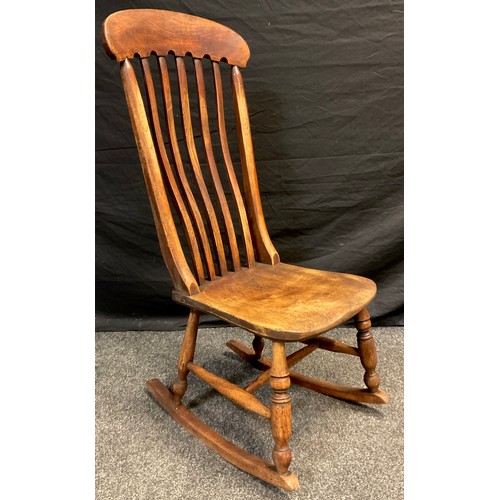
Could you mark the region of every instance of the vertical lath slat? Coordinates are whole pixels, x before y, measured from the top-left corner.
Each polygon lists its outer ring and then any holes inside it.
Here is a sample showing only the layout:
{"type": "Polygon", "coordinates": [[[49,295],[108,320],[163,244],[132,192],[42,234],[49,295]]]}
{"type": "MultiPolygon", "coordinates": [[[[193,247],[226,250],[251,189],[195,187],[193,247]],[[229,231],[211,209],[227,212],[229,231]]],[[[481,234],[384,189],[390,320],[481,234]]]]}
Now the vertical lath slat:
{"type": "Polygon", "coordinates": [[[224,249],[221,234],[211,199],[205,183],[197,155],[192,126],[189,98],[187,78],[184,62],[182,57],[176,57],[178,78],[181,106],[181,110],[184,133],[190,161],[199,190],[204,203],[206,214],[210,224],[218,257],[220,273],[223,276],[227,274],[227,268],[224,249]]]}
{"type": "Polygon", "coordinates": [[[255,259],[251,235],[244,203],[235,173],[230,154],[227,137],[225,120],[222,81],[219,64],[218,62],[212,61],[216,102],[218,130],[221,144],[222,151],[227,173],[233,198],[237,208],[241,223],[247,258],[248,267],[255,267],[255,259]]]}
{"type": "Polygon", "coordinates": [[[174,287],[178,290],[182,290],[191,295],[199,291],[198,285],[191,271],[183,253],[165,191],[161,172],[149,127],[139,87],[134,70],[129,60],[125,58],[120,67],[125,94],[138,149],[144,176],[163,257],[172,277],[174,287]]]}
{"type": "Polygon", "coordinates": [[[227,233],[229,245],[234,271],[238,271],[241,268],[237,242],[233,224],[228,204],[221,181],[214,156],[209,125],[205,86],[203,71],[203,67],[201,59],[194,58],[194,62],[198,93],[199,115],[204,147],[205,156],[210,172],[213,185],[215,189],[220,210],[221,210],[227,233]]]}
{"type": "Polygon", "coordinates": [[[209,242],[205,227],[195,199],[190,187],[183,165],[176,134],[171,92],[170,83],[166,59],[165,57],[159,57],[158,61],[160,69],[163,95],[164,104],[171,149],[173,154],[179,178],[185,194],[190,211],[194,220],[194,223],[201,241],[204,253],[209,279],[213,280],[216,274],[209,242]]]}
{"type": "Polygon", "coordinates": [[[204,272],[200,254],[193,227],[180,193],[166,152],[160,123],[152,73],[148,58],[142,58],[141,63],[147,94],[150,116],[156,140],[156,144],[163,167],[167,177],[167,183],[184,229],[193,261],[199,284],[204,284],[204,272]]]}
{"type": "Polygon", "coordinates": [[[232,71],[232,80],[233,96],[240,153],[243,175],[246,204],[252,230],[252,235],[254,240],[259,261],[274,265],[279,263],[279,256],[270,239],[265,221],[261,203],[252,142],[248,111],[241,72],[237,66],[233,66],[232,71]]]}

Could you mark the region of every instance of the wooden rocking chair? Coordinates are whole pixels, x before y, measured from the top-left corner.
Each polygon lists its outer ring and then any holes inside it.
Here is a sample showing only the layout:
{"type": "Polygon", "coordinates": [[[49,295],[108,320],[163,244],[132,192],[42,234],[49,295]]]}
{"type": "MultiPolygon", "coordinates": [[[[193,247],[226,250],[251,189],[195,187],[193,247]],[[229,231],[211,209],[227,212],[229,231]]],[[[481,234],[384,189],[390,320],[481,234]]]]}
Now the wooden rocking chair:
{"type": "Polygon", "coordinates": [[[189,307],[190,313],[178,363],[178,374],[170,389],[157,379],[146,382],[148,389],[161,406],[183,427],[232,464],[270,484],[292,491],[299,486],[297,476],[290,471],[291,401],[288,390],[293,383],[336,398],[365,403],[388,403],[389,397],[379,386],[376,364],[377,359],[367,306],[376,295],[376,284],[369,279],[348,274],[315,270],[281,263],[267,231],[260,198],[247,106],[240,67],[244,69],[250,54],[247,44],[237,33],[219,23],[186,14],[150,9],[115,11],[103,24],[103,43],[108,56],[119,62],[124,89],[163,257],[172,279],[174,300],[189,307]],[[187,373],[194,374],[233,402],[270,420],[275,445],[270,462],[237,447],[198,419],[181,402],[187,388],[187,373]],[[254,334],[252,349],[237,341],[229,341],[227,346],[262,373],[244,389],[210,372],[193,362],[200,312],[209,313],[254,334]],[[288,369],[318,349],[358,356],[365,371],[365,388],[352,388],[313,378],[288,369]],[[229,152],[224,113],[222,68],[229,66],[231,73],[232,91],[244,189],[242,194],[229,152]],[[225,174],[222,179],[215,158],[210,130],[203,58],[210,60],[215,99],[216,120],[225,174]],[[203,171],[199,158],[192,122],[185,60],[193,61],[201,135],[207,168],[203,171]],[[167,60],[174,59],[187,161],[182,156],[178,140],[167,60]],[[357,331],[357,348],[320,335],[354,317],[357,331]],[[269,381],[273,393],[269,407],[261,402],[253,393],[269,381]],[[163,118],[157,100],[152,69],[157,72],[163,100],[163,118]],[[132,64],[132,58],[139,58],[146,104],[132,64]],[[286,357],[285,342],[301,342],[306,346],[286,357]],[[272,340],[272,359],[263,358],[264,337],[272,340]],[[150,60],[156,60],[157,68],[150,67],[150,60]],[[165,131],[168,136],[168,152],[164,140],[165,131]],[[230,189],[222,187],[224,178],[230,189]]]}

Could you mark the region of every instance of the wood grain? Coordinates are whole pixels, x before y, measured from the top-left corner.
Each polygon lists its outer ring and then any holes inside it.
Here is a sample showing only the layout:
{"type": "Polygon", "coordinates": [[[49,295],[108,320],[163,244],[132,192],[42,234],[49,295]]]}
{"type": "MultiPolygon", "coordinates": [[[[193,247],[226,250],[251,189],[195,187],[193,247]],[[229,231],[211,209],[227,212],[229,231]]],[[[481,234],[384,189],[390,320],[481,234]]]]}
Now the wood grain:
{"type": "Polygon", "coordinates": [[[355,325],[358,333],[357,334],[358,347],[361,363],[365,370],[364,381],[369,391],[373,393],[377,392],[380,384],[380,379],[376,371],[377,358],[374,340],[370,330],[371,324],[370,316],[367,309],[365,308],[357,314],[355,318],[355,325]]]}
{"type": "MultiPolygon", "coordinates": [[[[291,383],[307,388],[319,393],[342,400],[373,404],[385,404],[389,402],[390,398],[388,394],[380,388],[374,393],[370,392],[367,388],[359,388],[342,385],[305,375],[291,370],[289,373],[291,383]]],[[[231,340],[226,343],[227,346],[244,360],[256,368],[263,371],[268,371],[272,364],[271,360],[265,357],[261,357],[257,362],[255,359],[254,352],[238,340],[231,340]]]]}
{"type": "Polygon", "coordinates": [[[248,110],[241,72],[237,66],[232,67],[232,82],[233,96],[240,153],[247,210],[249,217],[253,240],[256,247],[256,251],[259,261],[273,265],[279,263],[279,256],[270,239],[263,213],[255,163],[248,110]]]}
{"type": "Polygon", "coordinates": [[[133,67],[129,61],[125,60],[121,65],[121,75],[127,103],[129,109],[132,126],[137,145],[144,177],[152,210],[162,255],[173,281],[174,287],[187,293],[195,293],[199,290],[198,285],[184,256],[167,198],[160,168],[140,91],[133,67]]]}
{"type": "Polygon", "coordinates": [[[359,356],[359,350],[355,347],[345,344],[335,339],[331,339],[326,337],[316,337],[316,338],[304,341],[302,342],[311,345],[317,345],[318,348],[332,352],[335,352],[359,356]]]}
{"type": "Polygon", "coordinates": [[[195,179],[197,187],[203,202],[203,207],[211,229],[208,236],[212,237],[218,259],[219,270],[219,274],[223,276],[228,272],[223,243],[221,234],[217,218],[210,195],[208,191],[199,161],[194,138],[191,116],[190,103],[185,65],[183,58],[177,56],[176,60],[179,88],[184,136],[188,152],[189,160],[195,179]]]}
{"type": "Polygon", "coordinates": [[[149,60],[145,58],[141,60],[141,65],[146,86],[146,91],[150,121],[154,131],[155,145],[165,173],[167,178],[166,186],[170,193],[174,204],[180,217],[194,264],[197,279],[200,284],[204,284],[204,271],[200,253],[193,226],[177,184],[174,173],[169,162],[163,138],[155,92],[152,73],[150,67],[149,60]]]}
{"type": "Polygon", "coordinates": [[[185,334],[179,355],[178,368],[178,375],[173,384],[174,402],[176,406],[179,406],[184,395],[187,389],[188,364],[193,360],[195,349],[200,314],[199,311],[191,310],[189,316],[185,334]]]}
{"type": "MultiPolygon", "coordinates": [[[[288,368],[289,368],[301,361],[307,356],[313,352],[318,348],[318,344],[311,344],[287,356],[286,360],[288,368]]],[[[246,388],[245,390],[250,393],[253,393],[261,387],[270,379],[271,373],[271,369],[265,371],[250,384],[246,388]]],[[[259,354],[258,359],[262,356],[259,354]]]]}
{"type": "Polygon", "coordinates": [[[270,385],[273,391],[271,398],[271,428],[273,437],[275,441],[275,446],[272,453],[272,457],[276,466],[276,470],[281,474],[286,474],[291,463],[292,455],[289,445],[289,441],[292,431],[291,408],[291,400],[290,396],[287,392],[290,386],[290,380],[286,355],[285,342],[273,340],[272,347],[272,363],[270,373],[270,385]]]}
{"type": "Polygon", "coordinates": [[[171,392],[156,378],[147,382],[147,388],[156,400],[169,414],[173,418],[190,433],[223,458],[237,467],[271,484],[288,491],[299,489],[299,483],[295,474],[291,473],[284,475],[277,473],[273,464],[237,446],[219,434],[194,415],[182,405],[176,409],[171,392]]]}
{"type": "Polygon", "coordinates": [[[216,99],[217,121],[220,141],[227,174],[232,195],[239,215],[244,241],[247,259],[247,266],[252,268],[255,264],[255,258],[251,234],[244,202],[235,172],[229,149],[225,121],[222,81],[219,63],[213,62],[212,66],[213,68],[214,84],[216,99]]]}
{"type": "Polygon", "coordinates": [[[265,417],[269,419],[272,416],[269,408],[254,396],[238,386],[208,371],[202,367],[191,362],[187,364],[188,369],[195,375],[204,381],[232,402],[241,406],[248,410],[265,417]]]}
{"type": "Polygon", "coordinates": [[[216,194],[218,205],[223,217],[234,271],[238,271],[241,267],[237,242],[229,207],[220,178],[219,173],[214,156],[210,131],[204,78],[202,62],[200,59],[194,59],[195,70],[198,93],[199,116],[206,161],[208,165],[211,178],[216,194]]]}
{"type": "Polygon", "coordinates": [[[169,142],[174,159],[178,176],[187,202],[191,216],[194,222],[194,226],[197,230],[197,234],[201,242],[205,258],[204,262],[206,267],[209,279],[214,279],[216,273],[211,250],[207,234],[201,214],[187,178],[178,144],[175,124],[170,81],[166,58],[159,56],[158,61],[161,78],[161,82],[165,113],[170,142],[169,142]]]}
{"type": "Polygon", "coordinates": [[[229,64],[245,67],[251,52],[241,36],[229,28],[213,21],[183,13],[154,9],[131,9],[116,12],[107,17],[103,24],[102,37],[104,48],[109,56],[118,61],[122,61],[128,58],[132,58],[137,54],[141,57],[149,57],[152,52],[164,56],[171,52],[178,56],[184,56],[188,53],[194,57],[201,58],[207,56],[214,61],[226,60],[229,64]]]}
{"type": "Polygon", "coordinates": [[[173,298],[178,302],[214,315],[251,332],[265,337],[290,341],[299,341],[314,337],[348,320],[372,300],[376,292],[376,285],[371,280],[353,275],[316,270],[280,263],[273,266],[259,263],[253,268],[243,268],[237,273],[230,273],[227,277],[207,283],[200,288],[200,293],[189,295],[174,291],[173,298]]]}
{"type": "Polygon", "coordinates": [[[248,109],[240,67],[244,66],[249,56],[248,47],[242,38],[230,29],[212,21],[185,14],[149,9],[135,9],[114,13],[105,20],[103,27],[104,48],[111,57],[120,61],[121,76],[162,255],[172,279],[174,300],[191,308],[171,393],[159,380],[150,380],[146,385],[160,405],[182,426],[229,462],[269,483],[287,490],[298,489],[298,479],[289,469],[292,456],[289,444],[292,431],[291,400],[288,391],[291,383],[340,399],[373,404],[387,403],[390,397],[379,388],[380,379],[376,371],[377,358],[367,305],[375,298],[376,286],[370,279],[349,274],[317,270],[281,263],[266,226],[257,176],[248,109]],[[234,403],[271,420],[271,431],[274,439],[273,464],[239,448],[208,427],[182,405],[189,371],[199,377],[234,403]],[[193,363],[200,315],[203,311],[254,333],[253,350],[237,340],[226,344],[243,359],[262,372],[245,390],[193,363]],[[358,356],[364,370],[365,388],[348,387],[298,373],[289,369],[317,349],[358,356]],[[241,192],[229,150],[225,120],[222,80],[219,61],[231,63],[231,84],[244,188],[241,192]],[[205,56],[212,59],[217,123],[224,163],[217,166],[213,150],[202,60],[205,56]],[[184,55],[194,60],[201,134],[208,173],[201,167],[195,143],[184,55]],[[320,335],[354,317],[357,333],[357,348],[320,335]],[[235,227],[218,168],[225,169],[242,230],[247,263],[239,252],[235,227]],[[167,154],[149,57],[157,59],[171,156],[167,154]],[[174,109],[166,55],[174,53],[176,63],[180,109],[174,109]],[[193,269],[189,266],[171,210],[170,202],[178,214],[192,259],[193,269]],[[147,103],[146,109],[130,58],[140,56],[147,103]],[[180,112],[188,158],[182,158],[177,138],[175,114],[180,112]],[[269,381],[272,391],[270,408],[258,400],[253,393],[269,381]],[[286,357],[285,342],[302,342],[307,345],[286,357]],[[272,360],[262,356],[265,336],[272,340],[272,360]],[[207,173],[212,182],[212,195],[205,182],[207,173]],[[223,235],[227,236],[229,255],[225,254],[223,235]],[[187,159],[193,172],[184,171],[187,159]],[[214,209],[213,194],[219,214],[214,209]],[[231,258],[232,270],[226,263],[231,258]]]}
{"type": "Polygon", "coordinates": [[[292,383],[315,391],[322,394],[339,399],[361,403],[380,404],[385,404],[389,402],[389,395],[379,388],[375,393],[365,388],[361,388],[351,387],[323,380],[292,371],[290,371],[290,378],[292,383]]]}

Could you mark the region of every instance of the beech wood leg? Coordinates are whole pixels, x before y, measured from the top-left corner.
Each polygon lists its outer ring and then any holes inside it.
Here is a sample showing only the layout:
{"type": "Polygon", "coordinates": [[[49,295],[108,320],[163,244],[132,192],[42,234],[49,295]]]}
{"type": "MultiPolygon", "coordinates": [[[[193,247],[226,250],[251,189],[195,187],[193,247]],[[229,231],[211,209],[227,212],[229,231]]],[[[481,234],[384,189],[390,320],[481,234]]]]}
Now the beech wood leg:
{"type": "Polygon", "coordinates": [[[287,392],[290,386],[290,380],[286,358],[285,343],[280,341],[273,341],[272,348],[272,361],[270,383],[273,393],[271,400],[271,422],[272,434],[275,441],[275,445],[272,456],[277,472],[282,475],[287,473],[292,457],[291,449],[289,447],[288,442],[292,432],[291,421],[291,400],[290,396],[287,392]]]}
{"type": "Polygon", "coordinates": [[[365,370],[364,380],[369,392],[374,393],[378,390],[380,383],[380,379],[376,371],[377,358],[374,340],[370,330],[371,324],[370,316],[367,309],[365,308],[357,314],[355,318],[355,324],[357,331],[357,339],[360,359],[362,365],[365,370]]]}
{"type": "Polygon", "coordinates": [[[174,381],[172,386],[174,403],[176,407],[180,406],[183,397],[186,392],[187,388],[188,363],[193,361],[197,335],[200,313],[199,311],[192,309],[190,312],[184,338],[179,355],[178,366],[178,376],[174,381]]]}

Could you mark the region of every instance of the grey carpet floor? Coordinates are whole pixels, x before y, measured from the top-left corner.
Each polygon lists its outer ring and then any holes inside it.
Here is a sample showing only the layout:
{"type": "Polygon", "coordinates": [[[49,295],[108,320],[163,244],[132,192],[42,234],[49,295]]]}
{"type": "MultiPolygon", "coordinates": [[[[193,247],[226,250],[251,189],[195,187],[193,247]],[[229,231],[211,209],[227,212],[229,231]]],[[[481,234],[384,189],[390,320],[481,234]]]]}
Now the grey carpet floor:
{"type": "MultiPolygon", "coordinates": [[[[176,374],[177,357],[183,332],[104,332],[96,334],[96,500],[253,499],[377,499],[390,500],[403,499],[403,328],[399,327],[372,328],[379,353],[378,371],[382,381],[381,387],[392,396],[389,405],[365,405],[338,400],[292,385],[293,432],[290,444],[293,454],[292,467],[300,482],[300,490],[284,492],[234,467],[200,443],[165,413],[145,390],[145,381],[153,377],[169,383],[176,374]]],[[[234,405],[193,375],[184,401],[195,414],[231,441],[270,461],[273,442],[268,421],[234,405]]],[[[241,385],[248,383],[260,373],[245,363],[223,344],[232,337],[250,343],[253,336],[237,328],[200,329],[195,360],[204,367],[241,385]]],[[[363,371],[356,357],[317,350],[298,365],[297,370],[310,375],[357,386],[362,385],[363,371]]],[[[355,343],[355,329],[338,328],[327,335],[351,344],[355,343]]],[[[265,386],[256,393],[266,403],[270,397],[269,386],[265,386]]],[[[289,344],[286,352],[293,352],[300,344],[289,344]]],[[[266,342],[265,355],[270,357],[270,342],[266,342]]]]}

